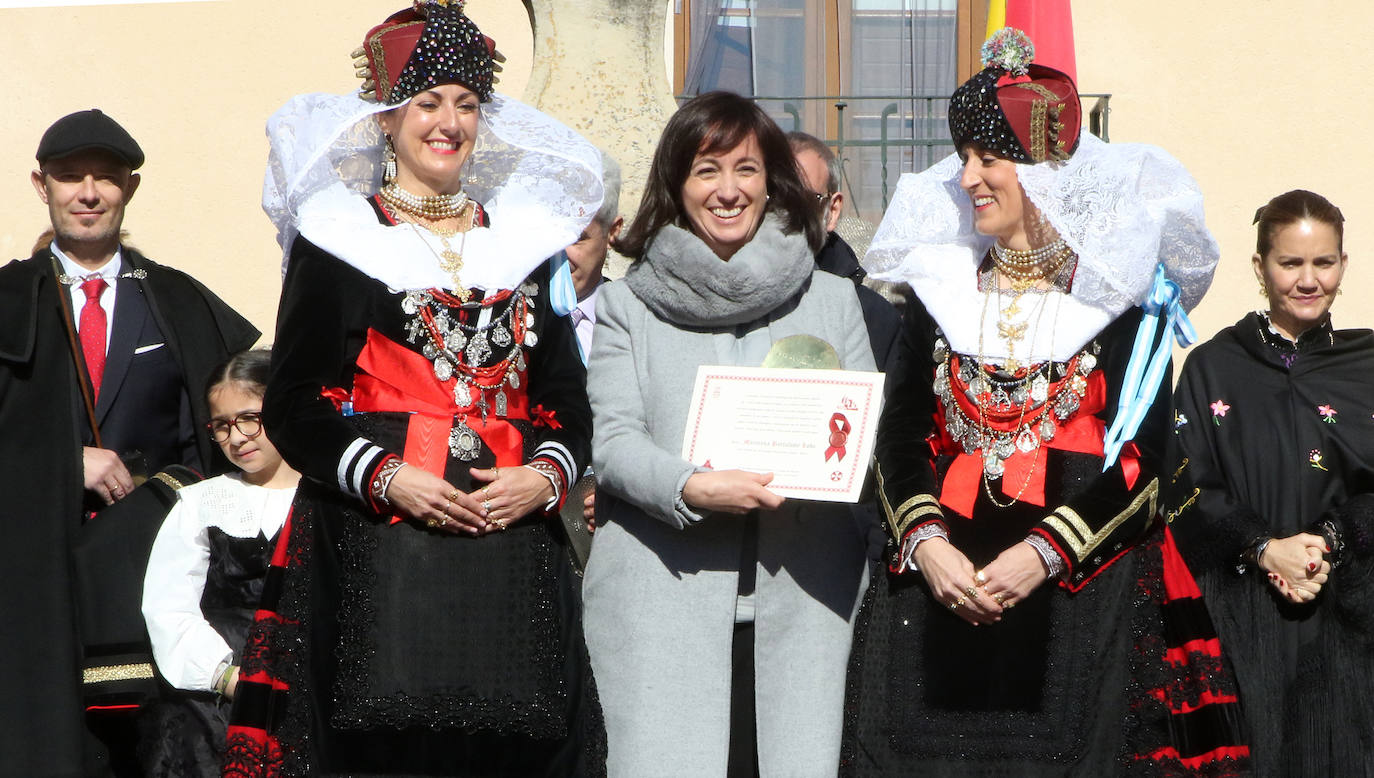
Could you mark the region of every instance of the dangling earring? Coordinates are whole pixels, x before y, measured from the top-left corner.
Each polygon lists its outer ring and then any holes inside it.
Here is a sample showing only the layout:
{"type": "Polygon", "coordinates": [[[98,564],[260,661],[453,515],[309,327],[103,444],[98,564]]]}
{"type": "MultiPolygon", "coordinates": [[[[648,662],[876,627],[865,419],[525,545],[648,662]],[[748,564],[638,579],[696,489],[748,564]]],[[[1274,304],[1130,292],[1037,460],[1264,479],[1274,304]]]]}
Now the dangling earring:
{"type": "Polygon", "coordinates": [[[1267,287],[1263,282],[1259,286],[1258,290],[1259,296],[1267,298],[1268,296],[1268,291],[1267,287]]]}
{"type": "Polygon", "coordinates": [[[396,157],[391,136],[385,134],[385,147],[383,153],[384,170],[383,173],[383,184],[390,184],[396,177],[397,173],[396,164],[396,157]]]}

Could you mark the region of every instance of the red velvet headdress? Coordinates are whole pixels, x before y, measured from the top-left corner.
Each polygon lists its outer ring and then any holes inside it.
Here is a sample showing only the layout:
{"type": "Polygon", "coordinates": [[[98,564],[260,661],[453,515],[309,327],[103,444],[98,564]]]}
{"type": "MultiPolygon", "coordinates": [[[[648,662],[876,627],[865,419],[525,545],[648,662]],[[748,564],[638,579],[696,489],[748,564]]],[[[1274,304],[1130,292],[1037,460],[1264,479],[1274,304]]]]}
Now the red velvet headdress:
{"type": "Polygon", "coordinates": [[[462,11],[463,0],[416,0],[411,7],[393,14],[366,34],[363,46],[354,52],[356,72],[364,79],[363,96],[390,105],[400,104],[424,89],[443,83],[459,83],[473,90],[483,102],[489,100],[493,87],[493,54],[495,46],[462,11]]]}
{"type": "Polygon", "coordinates": [[[985,43],[982,51],[985,68],[958,88],[950,100],[949,119],[952,139],[957,150],[972,143],[1018,162],[1031,163],[1069,158],[1077,147],[1081,123],[1081,105],[1075,84],[1066,74],[1048,67],[1032,64],[1035,48],[1024,34],[1012,28],[1003,28],[985,43]]]}

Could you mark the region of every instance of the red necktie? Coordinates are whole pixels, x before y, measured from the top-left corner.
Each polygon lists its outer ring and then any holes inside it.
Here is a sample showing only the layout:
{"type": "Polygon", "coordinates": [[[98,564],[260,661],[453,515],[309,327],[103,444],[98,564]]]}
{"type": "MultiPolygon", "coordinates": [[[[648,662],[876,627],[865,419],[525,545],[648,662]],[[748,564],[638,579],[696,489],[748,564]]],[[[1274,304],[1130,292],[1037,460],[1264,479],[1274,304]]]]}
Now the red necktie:
{"type": "Polygon", "coordinates": [[[99,277],[85,281],[81,287],[86,297],[86,301],[80,313],[79,332],[83,353],[95,396],[98,396],[106,359],[107,316],[99,300],[108,283],[99,277]]]}

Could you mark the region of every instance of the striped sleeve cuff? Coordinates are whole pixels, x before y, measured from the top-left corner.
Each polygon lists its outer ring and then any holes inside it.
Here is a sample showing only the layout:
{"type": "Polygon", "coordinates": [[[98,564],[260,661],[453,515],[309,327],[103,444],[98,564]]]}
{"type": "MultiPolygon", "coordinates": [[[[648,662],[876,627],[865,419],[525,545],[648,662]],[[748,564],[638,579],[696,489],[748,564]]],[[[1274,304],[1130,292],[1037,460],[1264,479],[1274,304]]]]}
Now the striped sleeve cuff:
{"type": "Polygon", "coordinates": [[[561,473],[563,485],[575,483],[580,471],[574,458],[568,448],[558,441],[550,440],[541,443],[536,447],[531,457],[531,461],[541,459],[546,460],[555,465],[561,473]]]}
{"type": "Polygon", "coordinates": [[[372,478],[377,470],[390,455],[387,451],[377,446],[367,439],[359,437],[347,446],[338,463],[336,472],[338,489],[350,495],[371,505],[369,490],[372,478]]]}

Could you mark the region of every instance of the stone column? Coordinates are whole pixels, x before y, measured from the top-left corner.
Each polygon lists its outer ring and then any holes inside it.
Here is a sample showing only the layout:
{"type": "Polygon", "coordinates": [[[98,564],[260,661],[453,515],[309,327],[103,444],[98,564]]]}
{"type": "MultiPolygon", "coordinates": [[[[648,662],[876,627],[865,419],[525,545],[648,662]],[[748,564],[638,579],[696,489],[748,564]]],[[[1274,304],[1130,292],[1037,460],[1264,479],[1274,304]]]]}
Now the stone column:
{"type": "MultiPolygon", "coordinates": [[[[666,70],[664,46],[665,28],[671,0],[526,0],[533,18],[534,64],[522,100],[559,119],[614,156],[622,168],[621,212],[628,222],[639,202],[652,155],[666,120],[676,109],[666,70]]],[[[624,272],[625,260],[612,252],[607,264],[607,276],[618,277],[624,272]]]]}

